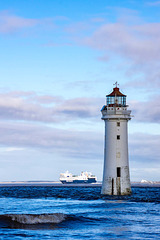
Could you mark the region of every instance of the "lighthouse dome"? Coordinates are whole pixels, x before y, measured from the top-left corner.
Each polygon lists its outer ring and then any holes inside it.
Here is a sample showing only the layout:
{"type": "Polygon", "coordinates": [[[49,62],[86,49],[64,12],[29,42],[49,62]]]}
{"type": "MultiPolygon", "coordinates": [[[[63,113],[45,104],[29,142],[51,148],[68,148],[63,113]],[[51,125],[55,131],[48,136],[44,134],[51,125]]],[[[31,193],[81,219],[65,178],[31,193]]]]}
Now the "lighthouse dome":
{"type": "Polygon", "coordinates": [[[106,95],[107,99],[107,106],[111,107],[115,106],[120,107],[126,107],[126,95],[122,94],[119,90],[120,89],[116,86],[114,89],[113,87],[113,91],[108,95],[106,95]]]}

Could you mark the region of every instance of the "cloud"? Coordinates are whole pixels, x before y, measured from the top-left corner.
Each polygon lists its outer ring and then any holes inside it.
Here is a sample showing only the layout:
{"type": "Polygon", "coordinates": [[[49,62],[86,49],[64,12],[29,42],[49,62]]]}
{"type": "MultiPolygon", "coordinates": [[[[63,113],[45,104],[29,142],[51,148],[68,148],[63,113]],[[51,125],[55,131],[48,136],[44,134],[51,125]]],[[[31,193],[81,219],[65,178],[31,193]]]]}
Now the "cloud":
{"type": "Polygon", "coordinates": [[[66,100],[59,96],[50,96],[44,95],[38,96],[34,93],[30,92],[9,92],[11,93],[0,94],[0,119],[15,120],[20,120],[31,121],[51,123],[56,122],[66,121],[70,121],[78,119],[99,117],[100,113],[99,106],[101,106],[101,99],[97,98],[78,98],[70,99],[66,100]]]}
{"type": "Polygon", "coordinates": [[[44,30],[53,30],[56,26],[55,22],[60,21],[67,21],[67,18],[60,16],[59,16],[52,18],[44,18],[40,19],[30,18],[26,18],[19,16],[16,15],[8,11],[0,11],[0,33],[3,34],[7,34],[16,33],[27,29],[31,29],[31,28],[40,26],[40,29],[44,30]]]}
{"type": "Polygon", "coordinates": [[[139,133],[134,133],[129,136],[129,155],[130,163],[131,179],[138,181],[145,179],[150,180],[159,181],[160,161],[160,154],[159,149],[160,135],[145,134],[139,133]]]}
{"type": "Polygon", "coordinates": [[[135,134],[131,134],[129,138],[130,140],[130,149],[129,147],[130,153],[134,161],[143,163],[144,160],[145,164],[152,163],[160,164],[160,154],[159,149],[160,135],[145,134],[143,133],[133,133],[135,134]]]}
{"type": "Polygon", "coordinates": [[[24,148],[12,147],[2,147],[4,148],[0,148],[0,152],[9,152],[22,151],[24,150],[24,148]]]}
{"type": "Polygon", "coordinates": [[[100,104],[100,99],[96,98],[78,98],[74,99],[71,99],[67,100],[62,104],[64,105],[60,104],[62,105],[58,107],[58,111],[59,111],[67,115],[72,115],[73,119],[75,117],[86,118],[90,118],[95,117],[100,115],[100,110],[99,110],[101,105],[100,104]]]}
{"type": "Polygon", "coordinates": [[[160,57],[159,53],[160,49],[160,23],[158,22],[144,23],[143,19],[137,18],[134,14],[129,17],[133,20],[127,22],[127,17],[125,14],[125,19],[119,19],[115,22],[100,23],[96,26],[90,27],[90,31],[85,36],[78,38],[77,43],[82,45],[87,46],[95,50],[99,50],[100,55],[97,59],[104,62],[108,63],[114,61],[114,64],[118,71],[122,70],[126,72],[126,77],[130,77],[128,82],[133,81],[132,85],[137,81],[138,83],[145,84],[146,89],[155,87],[159,86],[160,68],[160,57]]]}
{"type": "Polygon", "coordinates": [[[92,132],[75,131],[71,130],[57,129],[40,125],[29,124],[19,123],[7,123],[1,122],[0,127],[0,134],[4,137],[0,139],[0,143],[2,146],[6,146],[11,149],[31,148],[35,149],[35,148],[39,149],[43,151],[56,152],[63,156],[68,156],[74,158],[87,158],[96,159],[103,154],[103,136],[96,134],[92,132]]]}
{"type": "Polygon", "coordinates": [[[156,95],[154,96],[150,96],[150,99],[147,101],[142,102],[138,101],[134,101],[130,103],[130,107],[132,110],[133,115],[135,116],[135,120],[141,122],[147,122],[156,123],[160,123],[160,96],[156,96],[156,95]]]}
{"type": "Polygon", "coordinates": [[[104,51],[104,54],[109,55],[107,54],[115,53],[127,58],[131,61],[137,64],[144,63],[144,59],[148,62],[156,61],[160,59],[160,57],[158,53],[160,49],[160,23],[151,23],[140,25],[131,26],[123,23],[109,23],[103,25],[96,30],[91,36],[84,39],[84,44],[97,49],[104,51]]]}
{"type": "Polygon", "coordinates": [[[20,17],[13,14],[11,14],[7,11],[1,11],[0,14],[0,33],[10,33],[15,32],[22,29],[27,28],[33,27],[39,24],[39,20],[26,18],[20,17]]]}
{"type": "MultiPolygon", "coordinates": [[[[104,140],[103,137],[104,133],[97,131],[88,131],[70,130],[60,129],[42,125],[33,124],[29,124],[20,122],[16,123],[4,122],[0,121],[0,135],[3,136],[0,140],[0,145],[11,149],[25,149],[29,148],[33,149],[37,149],[41,151],[59,154],[60,156],[67,157],[75,159],[92,160],[96,160],[103,159],[104,140]]],[[[145,134],[139,133],[129,134],[129,145],[130,159],[134,168],[138,163],[142,166],[145,162],[146,167],[156,166],[158,167],[160,163],[159,161],[160,157],[159,146],[160,139],[160,135],[145,134]]]]}
{"type": "Polygon", "coordinates": [[[39,96],[35,95],[35,97],[33,99],[34,101],[39,103],[42,104],[50,104],[63,102],[62,101],[63,98],[59,96],[60,97],[56,96],[44,95],[39,96]]]}
{"type": "MultiPolygon", "coordinates": [[[[33,92],[22,92],[19,91],[15,92],[1,93],[0,96],[0,119],[3,120],[25,121],[47,123],[52,123],[69,122],[86,119],[91,122],[96,120],[94,119],[100,119],[101,114],[100,110],[104,103],[104,99],[100,98],[81,98],[65,99],[61,96],[43,95],[38,95],[33,92]]],[[[151,95],[148,101],[130,101],[130,108],[134,117],[135,121],[140,122],[160,123],[160,97],[156,95],[151,95]]]]}

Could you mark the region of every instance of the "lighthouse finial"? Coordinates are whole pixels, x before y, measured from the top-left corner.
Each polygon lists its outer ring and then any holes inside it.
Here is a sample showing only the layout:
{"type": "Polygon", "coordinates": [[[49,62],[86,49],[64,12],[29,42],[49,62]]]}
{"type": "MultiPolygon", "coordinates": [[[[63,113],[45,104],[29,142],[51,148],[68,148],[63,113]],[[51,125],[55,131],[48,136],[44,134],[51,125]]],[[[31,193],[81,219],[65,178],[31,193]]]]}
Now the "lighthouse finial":
{"type": "Polygon", "coordinates": [[[115,84],[112,84],[116,86],[116,89],[118,85],[119,85],[117,81],[116,80],[115,84]]]}

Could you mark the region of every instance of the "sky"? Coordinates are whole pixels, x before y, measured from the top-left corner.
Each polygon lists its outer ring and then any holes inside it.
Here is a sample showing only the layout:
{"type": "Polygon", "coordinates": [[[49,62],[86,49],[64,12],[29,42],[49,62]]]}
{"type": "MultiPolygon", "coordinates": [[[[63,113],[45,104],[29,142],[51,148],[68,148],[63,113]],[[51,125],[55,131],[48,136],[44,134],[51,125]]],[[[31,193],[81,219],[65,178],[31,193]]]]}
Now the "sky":
{"type": "Polygon", "coordinates": [[[0,181],[24,181],[28,180],[41,181],[57,181],[61,172],[69,171],[76,175],[83,171],[89,171],[96,175],[101,182],[103,171],[104,135],[104,123],[101,119],[101,109],[106,101],[106,95],[112,91],[114,82],[118,81],[120,91],[127,95],[128,109],[132,111],[132,120],[128,122],[129,145],[129,158],[131,181],[140,181],[144,179],[152,181],[160,181],[160,97],[159,93],[160,77],[160,1],[152,0],[69,0],[7,0],[1,1],[0,10],[0,116],[0,181]]]}

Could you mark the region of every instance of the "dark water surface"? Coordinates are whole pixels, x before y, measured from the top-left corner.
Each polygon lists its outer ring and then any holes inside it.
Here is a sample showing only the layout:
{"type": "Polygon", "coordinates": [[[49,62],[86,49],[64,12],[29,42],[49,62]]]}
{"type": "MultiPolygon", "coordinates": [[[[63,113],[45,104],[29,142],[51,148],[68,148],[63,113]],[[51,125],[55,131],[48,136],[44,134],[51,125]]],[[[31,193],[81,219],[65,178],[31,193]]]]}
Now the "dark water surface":
{"type": "Polygon", "coordinates": [[[132,196],[100,196],[100,187],[64,187],[40,186],[36,187],[32,186],[23,186],[15,187],[0,187],[0,239],[32,239],[36,240],[43,239],[97,239],[95,240],[105,239],[160,239],[160,187],[143,187],[145,188],[132,187],[132,196]]]}

